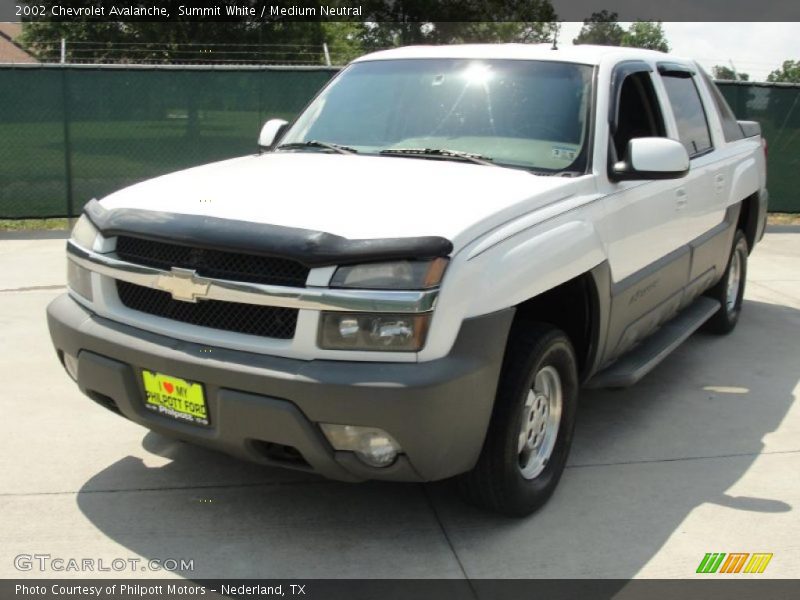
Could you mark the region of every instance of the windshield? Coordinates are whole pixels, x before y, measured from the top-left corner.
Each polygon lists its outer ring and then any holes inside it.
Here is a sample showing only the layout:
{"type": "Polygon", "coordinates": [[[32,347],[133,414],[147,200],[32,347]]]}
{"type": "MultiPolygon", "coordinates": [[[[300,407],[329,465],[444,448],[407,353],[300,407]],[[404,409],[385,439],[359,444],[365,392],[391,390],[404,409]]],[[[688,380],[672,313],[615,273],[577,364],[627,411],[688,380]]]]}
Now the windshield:
{"type": "Polygon", "coordinates": [[[445,59],[407,59],[356,63],[347,68],[312,102],[281,140],[281,145],[320,142],[345,146],[360,153],[377,154],[381,152],[410,149],[445,150],[478,155],[496,164],[556,172],[585,170],[592,68],[586,65],[541,61],[445,59]]]}

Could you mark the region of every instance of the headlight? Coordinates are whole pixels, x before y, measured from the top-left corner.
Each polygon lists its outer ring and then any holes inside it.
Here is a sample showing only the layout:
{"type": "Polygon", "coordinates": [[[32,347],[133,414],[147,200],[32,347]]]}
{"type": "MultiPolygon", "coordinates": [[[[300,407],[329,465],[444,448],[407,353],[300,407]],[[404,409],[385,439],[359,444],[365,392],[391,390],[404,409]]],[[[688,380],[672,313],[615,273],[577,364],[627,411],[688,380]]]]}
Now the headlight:
{"type": "Polygon", "coordinates": [[[335,350],[402,351],[419,351],[424,345],[430,319],[430,313],[422,314],[393,314],[322,312],[319,336],[319,348],[335,350]]]}
{"type": "Polygon", "coordinates": [[[99,234],[99,232],[86,215],[82,215],[77,222],[71,233],[71,240],[80,246],[91,251],[94,248],[95,242],[99,234]]]}
{"type": "Polygon", "coordinates": [[[338,267],[330,283],[330,287],[347,288],[402,290],[418,290],[436,287],[441,281],[448,262],[444,257],[430,260],[409,260],[338,267]]]}

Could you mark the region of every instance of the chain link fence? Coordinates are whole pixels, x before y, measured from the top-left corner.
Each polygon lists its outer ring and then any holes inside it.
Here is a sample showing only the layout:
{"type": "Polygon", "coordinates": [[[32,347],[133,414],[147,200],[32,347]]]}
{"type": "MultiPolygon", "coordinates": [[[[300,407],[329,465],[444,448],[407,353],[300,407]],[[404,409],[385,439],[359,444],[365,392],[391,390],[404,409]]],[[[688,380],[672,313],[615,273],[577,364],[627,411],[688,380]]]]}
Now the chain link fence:
{"type": "Polygon", "coordinates": [[[254,152],[259,129],[268,117],[291,119],[337,71],[324,67],[283,69],[272,67],[202,68],[176,67],[18,67],[0,69],[0,218],[37,218],[79,215],[85,202],[136,182],[187,167],[254,152]]]}
{"type": "MultiPolygon", "coordinates": [[[[96,42],[64,39],[60,41],[37,41],[26,45],[20,58],[0,55],[0,63],[29,62],[71,64],[168,65],[283,65],[326,66],[346,64],[364,52],[355,45],[318,43],[314,44],[276,43],[224,43],[152,41],[146,42],[96,42]]],[[[370,51],[385,49],[371,46],[370,51]]]]}
{"type": "Polygon", "coordinates": [[[762,132],[768,143],[768,186],[770,195],[769,208],[771,212],[800,213],[800,196],[796,184],[796,178],[800,165],[800,84],[735,82],[721,82],[717,84],[739,120],[755,120],[761,124],[762,132]]]}
{"type": "MultiPolygon", "coordinates": [[[[337,68],[241,66],[234,67],[144,66],[17,66],[0,68],[0,219],[78,216],[85,202],[136,182],[179,169],[253,152],[260,127],[270,116],[290,120],[335,73],[337,68]]],[[[774,211],[800,212],[800,200],[793,186],[793,176],[800,167],[800,86],[744,83],[720,83],[721,89],[739,118],[760,121],[770,146],[769,163],[770,208],[774,211]]]]}

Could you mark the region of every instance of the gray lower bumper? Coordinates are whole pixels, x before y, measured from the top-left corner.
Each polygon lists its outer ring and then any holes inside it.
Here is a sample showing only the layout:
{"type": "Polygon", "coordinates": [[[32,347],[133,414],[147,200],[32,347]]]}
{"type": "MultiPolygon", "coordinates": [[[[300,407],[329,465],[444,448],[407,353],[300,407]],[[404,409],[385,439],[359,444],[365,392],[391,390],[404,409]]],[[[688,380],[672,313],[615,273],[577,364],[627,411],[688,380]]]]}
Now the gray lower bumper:
{"type": "Polygon", "coordinates": [[[490,417],[513,309],[465,321],[454,348],[446,358],[425,363],[379,363],[295,360],[198,345],[161,336],[98,317],[64,294],[52,302],[47,309],[50,332],[56,350],[79,358],[78,386],[85,394],[152,430],[259,462],[315,471],[329,478],[354,481],[368,479],[419,481],[442,479],[471,469],[479,456],[490,417]],[[212,425],[205,429],[157,415],[144,408],[140,369],[148,369],[204,383],[212,425]],[[390,433],[403,448],[403,453],[391,467],[379,469],[366,466],[351,453],[333,451],[316,424],[323,422],[379,427],[390,433]],[[278,456],[273,449],[286,446],[296,449],[303,459],[291,453],[278,456]]]}

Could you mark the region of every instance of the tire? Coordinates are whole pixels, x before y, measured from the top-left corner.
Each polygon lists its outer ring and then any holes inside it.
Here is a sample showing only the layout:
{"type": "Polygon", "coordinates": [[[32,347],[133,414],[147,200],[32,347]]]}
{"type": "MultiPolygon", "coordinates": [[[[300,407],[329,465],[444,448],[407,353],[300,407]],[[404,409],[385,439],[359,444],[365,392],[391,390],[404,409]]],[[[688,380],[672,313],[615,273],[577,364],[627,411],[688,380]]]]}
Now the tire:
{"type": "Polygon", "coordinates": [[[525,516],[540,508],[551,496],[564,470],[572,440],[575,422],[579,387],[575,354],[572,345],[564,332],[548,324],[534,323],[519,323],[512,328],[494,407],[494,411],[481,454],[475,468],[459,477],[459,487],[468,502],[510,516],[525,516]],[[523,430],[523,420],[529,425],[523,430]]]}
{"type": "Polygon", "coordinates": [[[728,334],[735,328],[740,316],[746,281],[747,269],[747,260],[749,252],[748,245],[744,233],[738,229],[735,234],[731,251],[725,272],[719,282],[706,293],[707,296],[720,302],[721,308],[704,324],[704,331],[720,335],[728,334]]]}

